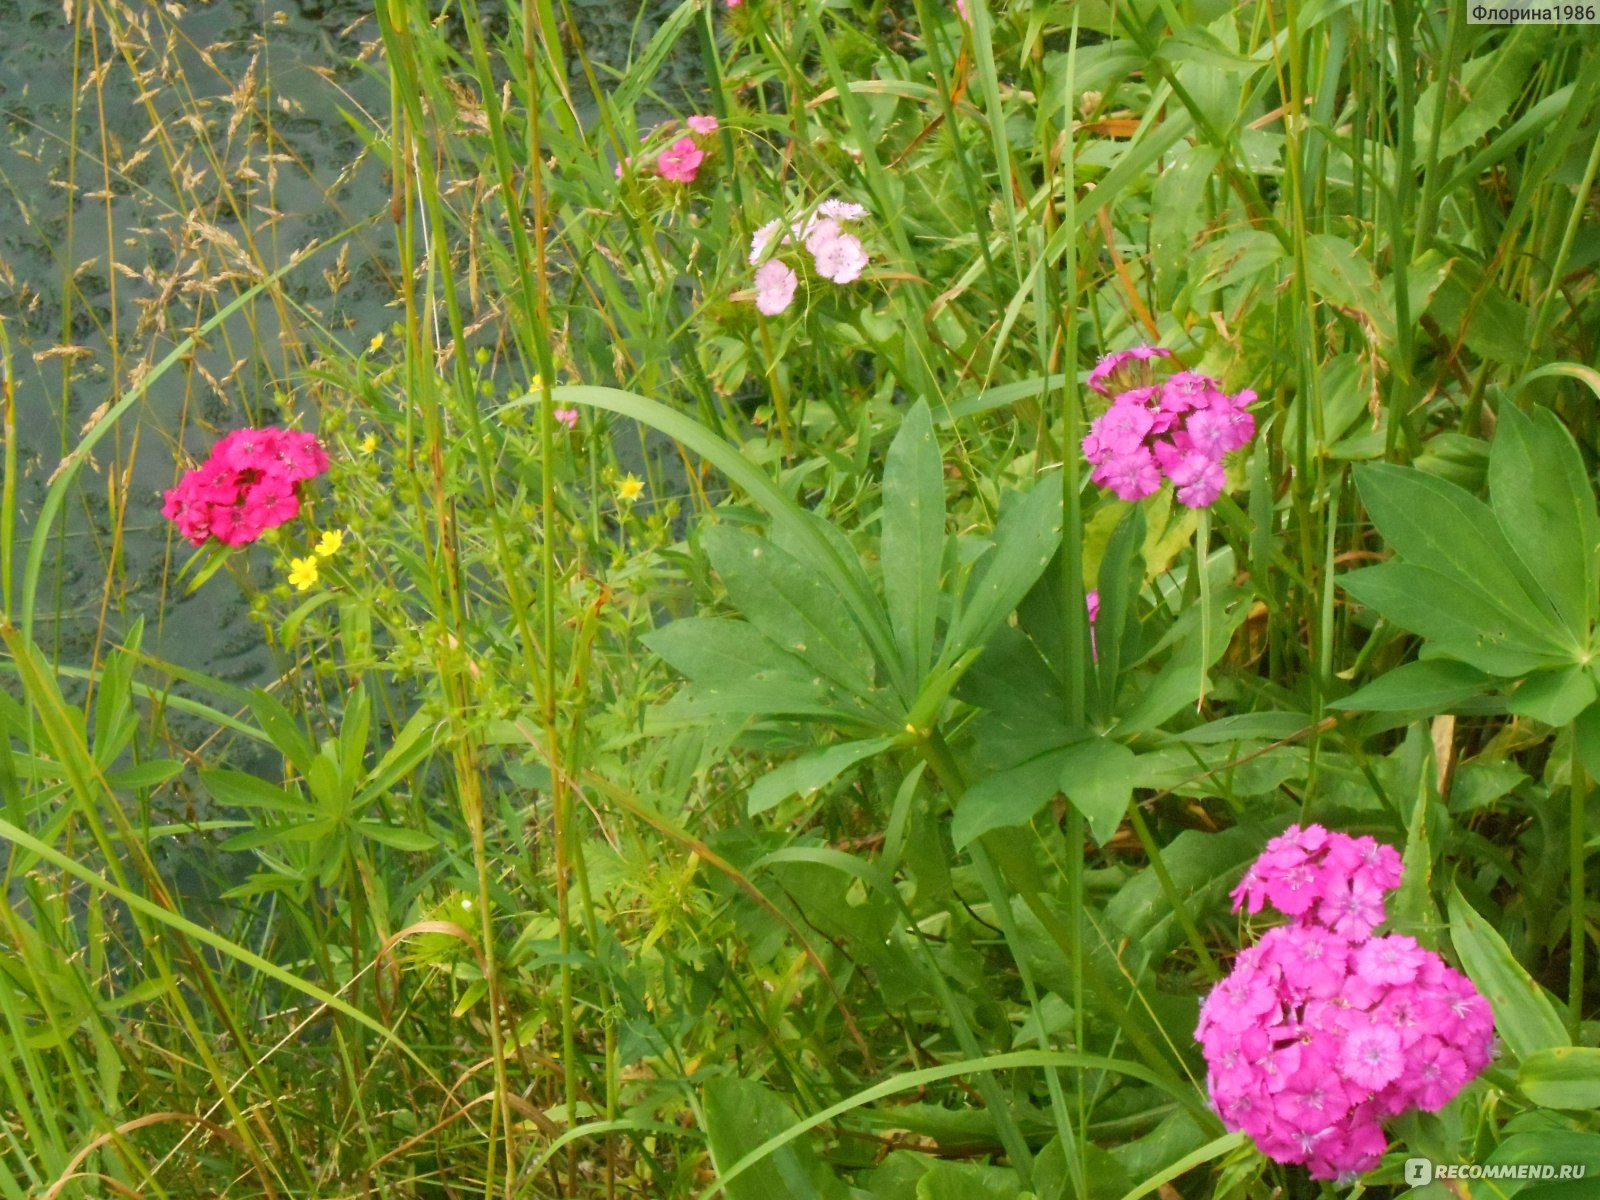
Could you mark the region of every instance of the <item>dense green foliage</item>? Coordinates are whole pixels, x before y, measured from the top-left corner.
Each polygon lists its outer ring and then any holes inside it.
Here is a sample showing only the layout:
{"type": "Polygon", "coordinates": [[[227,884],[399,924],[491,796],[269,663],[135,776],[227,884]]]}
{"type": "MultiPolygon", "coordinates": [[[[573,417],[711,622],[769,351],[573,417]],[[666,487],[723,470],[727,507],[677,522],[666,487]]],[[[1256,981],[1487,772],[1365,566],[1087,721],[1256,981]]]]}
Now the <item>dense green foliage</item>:
{"type": "MultiPolygon", "coordinates": [[[[1600,846],[1600,516],[1596,515],[1600,66],[1586,28],[1470,26],[1460,4],[966,1],[967,19],[937,0],[684,0],[614,65],[590,58],[565,3],[380,2],[359,28],[389,110],[343,109],[392,201],[294,254],[271,241],[275,95],[191,87],[182,15],[141,1],[80,0],[65,17],[93,61],[75,115],[92,126],[94,88],[124,70],[149,91],[150,142],[190,220],[172,225],[172,288],[129,269],[120,303],[164,313],[118,351],[108,405],[63,421],[61,465],[18,462],[16,424],[47,372],[65,395],[86,367],[6,340],[0,716],[0,1196],[968,1197],[1192,1200],[1329,1194],[1224,1127],[1208,1104],[1195,1026],[1199,1001],[1251,934],[1227,894],[1270,836],[1300,820],[1402,847],[1407,871],[1388,924],[1456,962],[1495,1005],[1500,1056],[1442,1112],[1391,1122],[1389,1156],[1357,1188],[1400,1195],[1403,1161],[1600,1163],[1596,851],[1600,846]],[[1119,500],[1090,483],[1079,442],[1106,402],[1083,384],[1101,354],[1147,342],[1258,400],[1255,435],[1212,508],[1119,500]],[[301,516],[248,548],[194,552],[172,533],[154,585],[127,579],[119,547],[219,433],[252,422],[314,430],[333,462],[301,516]],[[855,204],[868,267],[841,283],[805,267],[784,311],[757,309],[756,231],[803,220],[828,199],[855,204]],[[272,677],[229,681],[156,652],[198,596],[231,588],[246,594],[272,677]],[[63,654],[59,545],[82,522],[106,557],[91,645],[63,654]],[[375,337],[327,319],[356,249],[380,246],[393,321],[375,337]],[[151,388],[180,379],[213,397],[166,424],[143,412],[151,388]],[[688,182],[654,165],[703,116],[688,182]],[[203,351],[222,341],[249,371],[206,372],[203,351]],[[688,59],[708,83],[693,95],[662,68],[688,59]]],[[[1474,1185],[1471,1194],[1574,1200],[1588,1184],[1474,1185]]],[[[106,194],[132,181],[131,148],[105,146],[106,194]]]]}

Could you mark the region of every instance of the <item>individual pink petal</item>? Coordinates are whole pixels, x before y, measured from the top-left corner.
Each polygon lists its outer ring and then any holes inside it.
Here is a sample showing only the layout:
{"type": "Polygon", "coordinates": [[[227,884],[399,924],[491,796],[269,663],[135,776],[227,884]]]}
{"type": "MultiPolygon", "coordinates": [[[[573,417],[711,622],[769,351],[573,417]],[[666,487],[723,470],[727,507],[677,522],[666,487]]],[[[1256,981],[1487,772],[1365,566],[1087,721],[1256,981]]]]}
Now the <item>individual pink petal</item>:
{"type": "Polygon", "coordinates": [[[755,280],[757,292],[756,303],[758,311],[769,316],[776,315],[786,310],[792,301],[798,284],[796,271],[779,261],[773,260],[765,263],[756,271],[755,280]]]}

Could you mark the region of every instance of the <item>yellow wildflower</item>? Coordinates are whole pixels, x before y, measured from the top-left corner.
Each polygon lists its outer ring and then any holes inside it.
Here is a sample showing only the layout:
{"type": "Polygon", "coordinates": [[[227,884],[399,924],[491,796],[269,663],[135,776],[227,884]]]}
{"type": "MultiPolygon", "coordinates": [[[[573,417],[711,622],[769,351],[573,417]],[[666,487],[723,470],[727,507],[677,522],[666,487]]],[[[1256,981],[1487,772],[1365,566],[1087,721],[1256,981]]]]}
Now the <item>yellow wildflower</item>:
{"type": "Polygon", "coordinates": [[[326,530],[320,537],[314,549],[315,555],[319,558],[327,558],[336,553],[342,547],[344,535],[342,530],[326,530]]]}
{"type": "Polygon", "coordinates": [[[375,353],[381,349],[385,343],[386,338],[384,331],[380,331],[373,336],[368,345],[368,353],[375,353]]]}
{"type": "Polygon", "coordinates": [[[371,454],[376,450],[378,443],[378,439],[375,433],[369,432],[362,439],[359,445],[361,452],[365,454],[371,454]]]}
{"type": "Polygon", "coordinates": [[[303,558],[292,558],[288,582],[299,591],[305,591],[317,583],[319,571],[316,556],[308,556],[303,558]]]}
{"type": "Polygon", "coordinates": [[[617,494],[619,502],[626,504],[631,504],[641,496],[644,490],[644,482],[629,472],[619,484],[617,494]]]}

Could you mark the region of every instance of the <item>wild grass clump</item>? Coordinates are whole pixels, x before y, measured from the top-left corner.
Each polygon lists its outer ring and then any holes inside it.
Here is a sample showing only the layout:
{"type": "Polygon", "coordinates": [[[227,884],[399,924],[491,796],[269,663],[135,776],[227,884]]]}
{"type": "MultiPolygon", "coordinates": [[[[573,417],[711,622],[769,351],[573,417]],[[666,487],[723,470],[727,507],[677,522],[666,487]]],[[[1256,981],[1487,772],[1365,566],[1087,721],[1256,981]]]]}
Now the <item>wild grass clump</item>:
{"type": "MultiPolygon", "coordinates": [[[[75,52],[53,304],[0,322],[6,460],[0,508],[0,834],[8,843],[0,935],[0,1199],[120,1195],[1225,1198],[1328,1195],[1342,1170],[1373,1196],[1410,1184],[1405,1162],[1552,1164],[1529,1200],[1584,1196],[1576,1168],[1600,1163],[1593,779],[1600,778],[1595,217],[1600,67],[1578,28],[1481,26],[1411,4],[695,3],[646,14],[623,54],[592,48],[582,6],[383,3],[313,40],[289,17],[219,35],[178,7],[83,0],[61,15],[75,52]],[[1362,890],[1313,829],[1383,865],[1358,931],[1317,932],[1285,845],[1316,858],[1318,897],[1362,890]],[[1264,848],[1284,934],[1228,901],[1264,848]],[[1337,1071],[1339,1119],[1312,1120],[1308,1073],[1337,1071]],[[1345,954],[1325,975],[1246,946],[1345,954]],[[1449,1066],[1450,1081],[1393,1082],[1399,1062],[1449,1066]],[[310,456],[287,473],[259,439],[310,456]]],[[[12,108],[20,153],[46,135],[12,108]]]]}

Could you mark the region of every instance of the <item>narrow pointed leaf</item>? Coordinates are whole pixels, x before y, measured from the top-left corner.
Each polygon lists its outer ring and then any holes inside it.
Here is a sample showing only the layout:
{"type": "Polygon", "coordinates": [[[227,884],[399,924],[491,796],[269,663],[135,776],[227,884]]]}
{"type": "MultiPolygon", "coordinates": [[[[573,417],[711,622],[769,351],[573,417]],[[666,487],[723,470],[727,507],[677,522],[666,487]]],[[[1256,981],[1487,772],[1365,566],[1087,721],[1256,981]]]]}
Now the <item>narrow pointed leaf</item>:
{"type": "Polygon", "coordinates": [[[1059,785],[1069,801],[1085,816],[1096,841],[1103,844],[1115,833],[1124,816],[1138,776],[1137,755],[1119,742],[1101,736],[1068,748],[1060,764],[1059,785]]]}
{"type": "Polygon", "coordinates": [[[1401,712],[1412,711],[1443,712],[1482,694],[1497,682],[1472,666],[1449,659],[1429,659],[1405,664],[1387,672],[1343,699],[1332,702],[1328,707],[1373,712],[1401,712]]]}
{"type": "Polygon", "coordinates": [[[971,648],[983,645],[996,628],[1012,613],[1053,557],[1061,532],[1061,495],[1058,477],[1048,476],[1035,482],[1034,489],[1003,512],[993,536],[994,545],[968,593],[941,656],[941,661],[952,661],[971,648]]]}
{"type": "Polygon", "coordinates": [[[1600,583],[1596,577],[1596,555],[1600,550],[1600,514],[1582,456],[1571,434],[1553,413],[1540,407],[1530,418],[1512,404],[1503,404],[1490,452],[1488,473],[1492,508],[1511,545],[1578,643],[1586,646],[1600,603],[1600,583]]]}
{"type": "Polygon", "coordinates": [[[1497,1034],[1519,1060],[1526,1060],[1539,1051],[1570,1044],[1567,1032],[1550,998],[1514,957],[1497,931],[1453,888],[1449,901],[1451,938],[1466,974],[1493,1007],[1497,1034]]]}
{"type": "Polygon", "coordinates": [[[889,617],[908,680],[914,685],[926,676],[932,663],[945,529],[942,460],[927,404],[920,401],[907,415],[888,452],[882,484],[883,499],[881,556],[884,592],[889,617]]]}
{"type": "Polygon", "coordinates": [[[893,738],[883,737],[832,745],[806,753],[766,774],[750,789],[748,801],[750,815],[755,815],[768,810],[794,794],[806,795],[825,786],[854,765],[888,748],[894,742],[893,738]]]}
{"type": "Polygon", "coordinates": [[[709,557],[743,616],[778,647],[800,658],[842,688],[864,698],[870,696],[874,680],[874,658],[859,628],[841,607],[837,598],[814,572],[772,542],[722,524],[706,533],[705,544],[709,557]]]}

